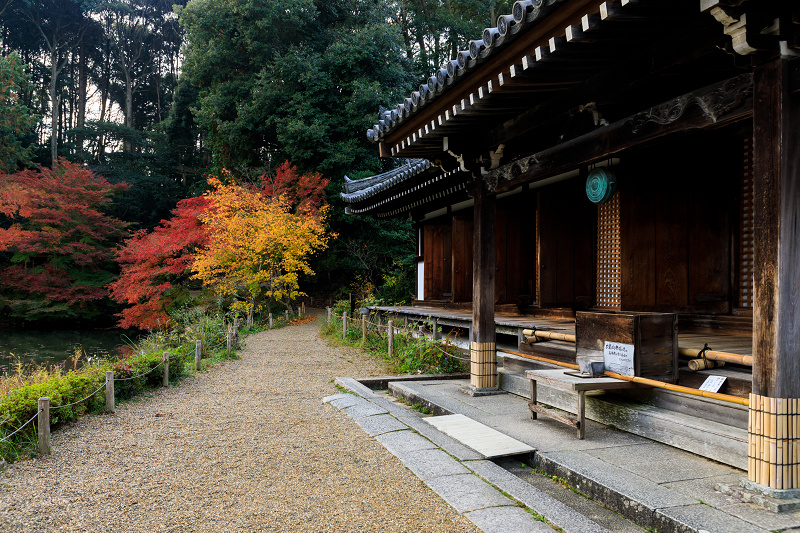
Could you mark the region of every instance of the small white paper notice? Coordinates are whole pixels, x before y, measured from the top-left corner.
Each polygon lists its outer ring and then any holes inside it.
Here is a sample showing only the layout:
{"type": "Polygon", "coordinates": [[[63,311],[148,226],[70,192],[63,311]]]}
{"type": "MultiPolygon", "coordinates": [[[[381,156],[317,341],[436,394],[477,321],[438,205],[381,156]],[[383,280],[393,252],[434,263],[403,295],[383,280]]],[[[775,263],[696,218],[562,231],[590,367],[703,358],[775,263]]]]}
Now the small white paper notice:
{"type": "Polygon", "coordinates": [[[727,377],[719,376],[710,375],[704,382],[699,389],[704,391],[717,393],[721,387],[724,383],[727,377]]]}
{"type": "Polygon", "coordinates": [[[606,370],[624,375],[634,376],[634,345],[605,341],[604,348],[604,365],[606,370]]]}

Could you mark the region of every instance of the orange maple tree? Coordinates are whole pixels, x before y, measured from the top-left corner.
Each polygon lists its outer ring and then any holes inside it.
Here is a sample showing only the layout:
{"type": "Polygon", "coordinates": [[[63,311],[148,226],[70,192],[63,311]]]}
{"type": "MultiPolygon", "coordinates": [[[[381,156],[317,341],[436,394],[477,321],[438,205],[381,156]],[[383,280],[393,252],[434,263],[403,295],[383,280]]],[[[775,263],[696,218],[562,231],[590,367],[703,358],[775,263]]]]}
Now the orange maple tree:
{"type": "Polygon", "coordinates": [[[116,258],[120,266],[120,277],[109,285],[110,294],[117,303],[130,305],[118,314],[120,327],[127,328],[153,329],[169,325],[171,320],[168,314],[171,309],[188,295],[187,283],[190,276],[189,269],[194,261],[194,250],[207,243],[207,231],[200,221],[200,215],[207,209],[209,201],[204,196],[180,200],[172,213],[172,218],[162,221],[153,231],[139,230],[126,240],[124,247],[117,252],[116,258]]]}
{"type": "Polygon", "coordinates": [[[235,298],[233,309],[251,314],[266,301],[278,301],[289,307],[292,301],[303,294],[299,289],[300,274],[314,275],[308,261],[312,254],[325,248],[330,237],[325,226],[328,207],[318,205],[311,209],[295,209],[289,194],[272,195],[275,191],[266,192],[238,185],[227,185],[212,177],[209,181],[211,189],[205,196],[209,202],[209,208],[199,217],[209,232],[208,243],[198,251],[193,266],[196,277],[222,295],[235,298]]]}

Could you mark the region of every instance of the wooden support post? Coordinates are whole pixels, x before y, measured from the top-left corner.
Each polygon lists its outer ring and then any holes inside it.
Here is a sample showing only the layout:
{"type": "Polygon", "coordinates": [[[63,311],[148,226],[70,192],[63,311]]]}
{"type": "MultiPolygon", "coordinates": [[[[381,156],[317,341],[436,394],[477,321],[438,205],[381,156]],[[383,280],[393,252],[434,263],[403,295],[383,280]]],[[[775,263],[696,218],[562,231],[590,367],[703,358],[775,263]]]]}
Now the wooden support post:
{"type": "Polygon", "coordinates": [[[474,198],[473,247],[474,252],[473,273],[473,313],[470,351],[471,357],[471,373],[470,388],[475,391],[488,390],[496,390],[498,386],[495,335],[494,305],[495,301],[496,229],[496,198],[488,194],[482,178],[477,175],[474,198]]]}
{"type": "Polygon", "coordinates": [[[105,393],[106,397],[106,412],[111,413],[115,413],[115,402],[114,379],[114,371],[106,371],[105,393]]]}
{"type": "Polygon", "coordinates": [[[585,391],[581,389],[578,393],[578,399],[577,418],[578,420],[577,437],[579,440],[583,440],[585,436],[585,391]]]}
{"type": "Polygon", "coordinates": [[[269,316],[269,328],[272,329],[273,327],[273,315],[270,311],[269,316]]]}
{"type": "Polygon", "coordinates": [[[226,335],[226,347],[227,355],[230,356],[232,352],[232,335],[230,329],[229,329],[226,335]]]}
{"type": "Polygon", "coordinates": [[[784,406],[795,402],[800,396],[800,345],[797,334],[800,328],[800,229],[800,147],[797,142],[797,126],[800,122],[800,100],[791,94],[788,61],[778,58],[756,68],[753,75],[754,83],[753,125],[754,129],[753,200],[754,225],[757,238],[754,245],[753,372],[752,392],[750,400],[749,450],[755,453],[755,460],[748,460],[748,479],[775,490],[800,490],[800,481],[795,476],[785,475],[798,460],[783,453],[787,447],[796,449],[800,435],[794,431],[798,415],[784,413],[784,406]]]}
{"type": "Polygon", "coordinates": [[[393,320],[388,320],[387,330],[388,346],[388,357],[391,358],[393,357],[394,347],[394,329],[393,320]]]}
{"type": "Polygon", "coordinates": [[[332,316],[332,310],[329,306],[327,309],[327,323],[330,324],[332,316]]]}
{"type": "Polygon", "coordinates": [[[366,319],[366,315],[362,314],[362,318],[361,322],[362,322],[361,326],[362,332],[362,343],[365,343],[366,339],[367,326],[366,319]]]}
{"type": "Polygon", "coordinates": [[[441,337],[439,330],[438,323],[438,318],[434,317],[432,321],[432,337],[434,341],[439,340],[441,337]]]}
{"type": "Polygon", "coordinates": [[[50,401],[49,397],[40,397],[38,401],[37,438],[37,447],[39,455],[51,455],[50,432],[50,419],[49,415],[50,405],[50,401]]]}
{"type": "Polygon", "coordinates": [[[347,313],[345,310],[342,315],[342,334],[343,338],[346,338],[347,326],[347,313]]]}
{"type": "Polygon", "coordinates": [[[202,341],[198,339],[195,345],[195,369],[200,372],[201,369],[202,344],[202,341]]]}
{"type": "Polygon", "coordinates": [[[163,356],[163,374],[162,385],[166,388],[169,384],[169,375],[170,361],[169,352],[164,351],[163,356]]]}
{"type": "Polygon", "coordinates": [[[305,302],[302,302],[301,305],[301,316],[305,316],[305,302]]]}

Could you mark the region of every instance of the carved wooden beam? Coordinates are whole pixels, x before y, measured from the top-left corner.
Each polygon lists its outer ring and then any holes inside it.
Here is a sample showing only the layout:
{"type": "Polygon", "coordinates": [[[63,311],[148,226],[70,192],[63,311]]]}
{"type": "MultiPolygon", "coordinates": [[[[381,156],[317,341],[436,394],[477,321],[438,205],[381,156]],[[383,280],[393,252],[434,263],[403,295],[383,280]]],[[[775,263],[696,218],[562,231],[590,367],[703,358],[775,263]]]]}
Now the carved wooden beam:
{"type": "Polygon", "coordinates": [[[546,178],[609,157],[637,144],[678,132],[721,125],[737,121],[752,114],[753,76],[748,73],[678,97],[569,141],[520,159],[487,172],[483,176],[489,191],[496,193],[506,192],[524,183],[546,178]]]}

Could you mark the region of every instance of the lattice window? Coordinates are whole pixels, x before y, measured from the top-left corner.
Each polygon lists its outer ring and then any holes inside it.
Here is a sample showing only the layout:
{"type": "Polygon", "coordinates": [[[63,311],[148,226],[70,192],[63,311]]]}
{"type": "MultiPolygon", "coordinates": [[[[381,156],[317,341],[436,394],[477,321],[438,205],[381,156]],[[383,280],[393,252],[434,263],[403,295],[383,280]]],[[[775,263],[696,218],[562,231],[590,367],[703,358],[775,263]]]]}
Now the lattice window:
{"type": "Polygon", "coordinates": [[[752,137],[746,137],[744,141],[744,149],[741,197],[739,272],[738,288],[739,294],[739,307],[753,309],[753,275],[754,243],[753,188],[753,142],[752,137]]]}
{"type": "Polygon", "coordinates": [[[598,206],[597,261],[597,287],[596,306],[601,308],[620,309],[621,303],[621,263],[620,240],[620,195],[618,191],[608,203],[598,206]]]}

